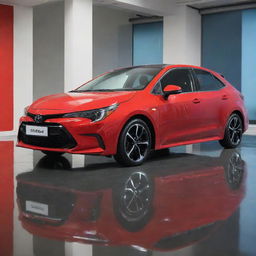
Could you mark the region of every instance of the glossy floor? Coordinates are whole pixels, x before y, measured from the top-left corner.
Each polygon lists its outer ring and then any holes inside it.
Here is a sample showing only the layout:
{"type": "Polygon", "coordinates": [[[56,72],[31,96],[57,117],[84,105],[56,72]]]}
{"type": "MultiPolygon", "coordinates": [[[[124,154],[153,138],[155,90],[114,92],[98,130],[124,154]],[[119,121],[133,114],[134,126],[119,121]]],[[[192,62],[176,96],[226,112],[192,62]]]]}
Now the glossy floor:
{"type": "Polygon", "coordinates": [[[234,256],[238,255],[249,256],[256,255],[256,136],[246,135],[239,150],[224,150],[215,142],[174,148],[157,152],[142,166],[129,168],[120,168],[112,158],[75,156],[65,155],[54,159],[45,156],[41,153],[15,147],[15,143],[10,138],[0,142],[0,227],[0,256],[107,256],[166,255],[201,256],[234,256]]]}

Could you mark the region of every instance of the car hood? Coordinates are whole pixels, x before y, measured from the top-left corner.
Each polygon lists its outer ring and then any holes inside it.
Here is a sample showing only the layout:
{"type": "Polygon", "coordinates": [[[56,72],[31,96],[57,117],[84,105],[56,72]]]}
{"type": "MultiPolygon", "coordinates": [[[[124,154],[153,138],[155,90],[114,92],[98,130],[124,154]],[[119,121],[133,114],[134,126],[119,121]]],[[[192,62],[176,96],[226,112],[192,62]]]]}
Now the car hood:
{"type": "Polygon", "coordinates": [[[29,107],[28,111],[30,112],[44,114],[66,113],[70,112],[81,111],[95,109],[109,106],[115,103],[121,103],[130,100],[134,96],[136,92],[118,91],[120,92],[85,92],[77,93],[73,92],[67,93],[56,94],[44,97],[37,100],[29,107]]]}

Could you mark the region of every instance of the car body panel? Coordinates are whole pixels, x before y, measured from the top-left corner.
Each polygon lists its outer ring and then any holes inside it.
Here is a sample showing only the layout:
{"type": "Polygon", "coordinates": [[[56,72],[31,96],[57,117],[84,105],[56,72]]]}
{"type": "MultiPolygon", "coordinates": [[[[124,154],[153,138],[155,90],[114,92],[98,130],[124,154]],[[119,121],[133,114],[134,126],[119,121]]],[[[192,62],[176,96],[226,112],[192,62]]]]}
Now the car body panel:
{"type": "MultiPolygon", "coordinates": [[[[123,91],[118,92],[82,92],[76,93],[74,92],[58,94],[50,95],[42,98],[36,101],[32,104],[28,110],[34,114],[41,113],[42,110],[50,110],[52,114],[66,113],[80,111],[84,111],[93,109],[106,107],[118,102],[121,103],[130,100],[134,96],[135,92],[123,91]]],[[[45,113],[49,113],[47,111],[45,113]]]]}
{"type": "MultiPolygon", "coordinates": [[[[132,118],[137,117],[141,118],[152,126],[152,134],[154,149],[159,149],[174,146],[196,143],[206,141],[223,139],[225,129],[227,121],[232,113],[236,111],[240,113],[244,123],[243,132],[248,128],[248,117],[241,94],[229,83],[221,76],[215,72],[199,67],[187,65],[164,65],[161,70],[143,90],[131,91],[65,93],[47,96],[36,101],[26,110],[33,115],[52,115],[96,109],[109,106],[115,103],[119,104],[118,108],[106,118],[97,122],[93,122],[86,118],[59,118],[53,117],[44,121],[45,124],[52,123],[56,123],[62,125],[72,136],[78,145],[72,148],[53,148],[31,145],[18,140],[17,146],[41,150],[83,154],[115,155],[117,151],[118,140],[122,130],[127,122],[132,118]],[[156,95],[152,93],[153,88],[162,77],[169,71],[176,68],[201,69],[210,72],[218,78],[226,86],[219,90],[202,92],[196,91],[185,93],[170,95],[167,100],[161,95],[156,95]]],[[[30,116],[22,116],[19,123],[27,122],[31,122],[39,126],[30,116]]]]}
{"type": "Polygon", "coordinates": [[[57,169],[53,166],[63,166],[67,164],[57,162],[68,161],[64,157],[53,159],[45,157],[38,162],[33,171],[17,175],[17,200],[19,208],[19,218],[24,228],[32,234],[53,239],[93,244],[99,244],[113,246],[123,246],[134,245],[153,250],[166,251],[180,248],[207,238],[213,232],[235,212],[244,197],[246,181],[246,165],[241,158],[235,170],[228,166],[234,156],[240,157],[236,151],[223,151],[220,157],[213,157],[179,153],[161,156],[161,166],[153,160],[141,168],[131,168],[127,173],[120,169],[99,170],[85,173],[83,168],[70,168],[57,169]],[[132,232],[119,220],[115,212],[120,210],[116,201],[116,195],[120,195],[120,191],[124,190],[126,182],[135,172],[142,172],[149,178],[152,191],[152,205],[153,213],[144,225],[137,230],[132,232]],[[28,199],[54,206],[53,210],[46,219],[38,214],[24,210],[24,204],[28,199]],[[64,194],[71,199],[64,201],[67,206],[72,205],[71,209],[64,215],[58,211],[63,220],[52,222],[52,218],[55,213],[54,209],[59,209],[61,204],[57,198],[65,198],[64,194]],[[160,241],[167,238],[173,240],[176,247],[166,248],[160,246],[160,241]],[[177,236],[184,237],[189,233],[193,240],[182,239],[181,244],[175,242],[177,236]],[[192,236],[193,233],[201,232],[201,236],[192,236]],[[92,212],[98,212],[92,219],[92,212]],[[62,171],[67,169],[72,171],[62,171]],[[102,179],[106,175],[107,179],[102,179]],[[53,203],[52,198],[56,198],[53,203]],[[208,232],[203,231],[208,228],[208,232]],[[50,179],[46,178],[49,174],[50,179]]]}

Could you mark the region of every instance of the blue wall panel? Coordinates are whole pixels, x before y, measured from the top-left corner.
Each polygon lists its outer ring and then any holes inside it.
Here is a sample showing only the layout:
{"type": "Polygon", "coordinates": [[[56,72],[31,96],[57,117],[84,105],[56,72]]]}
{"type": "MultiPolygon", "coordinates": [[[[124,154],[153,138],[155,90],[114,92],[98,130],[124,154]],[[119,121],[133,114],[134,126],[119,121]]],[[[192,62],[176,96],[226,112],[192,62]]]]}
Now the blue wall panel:
{"type": "Polygon", "coordinates": [[[163,61],[163,22],[153,22],[155,23],[135,24],[133,27],[133,65],[154,64],[161,64],[163,61]]]}
{"type": "Polygon", "coordinates": [[[244,10],[242,13],[242,92],[245,97],[245,101],[246,105],[249,115],[249,120],[256,120],[256,8],[251,10],[244,10]]]}
{"type": "Polygon", "coordinates": [[[228,81],[232,83],[237,89],[241,90],[241,22],[241,11],[235,11],[233,12],[229,12],[205,15],[203,15],[202,20],[202,66],[203,66],[216,71],[224,75],[228,81]]]}

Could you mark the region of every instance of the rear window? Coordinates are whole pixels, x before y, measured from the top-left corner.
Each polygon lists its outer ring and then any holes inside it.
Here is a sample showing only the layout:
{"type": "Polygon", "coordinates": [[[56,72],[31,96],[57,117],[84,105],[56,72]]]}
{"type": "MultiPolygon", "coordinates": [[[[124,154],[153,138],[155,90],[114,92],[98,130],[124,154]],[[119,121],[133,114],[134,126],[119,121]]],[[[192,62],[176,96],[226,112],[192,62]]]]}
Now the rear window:
{"type": "Polygon", "coordinates": [[[202,70],[196,69],[194,70],[198,81],[199,90],[202,91],[207,91],[218,90],[223,87],[224,87],[224,84],[222,82],[209,72],[202,70]]]}

